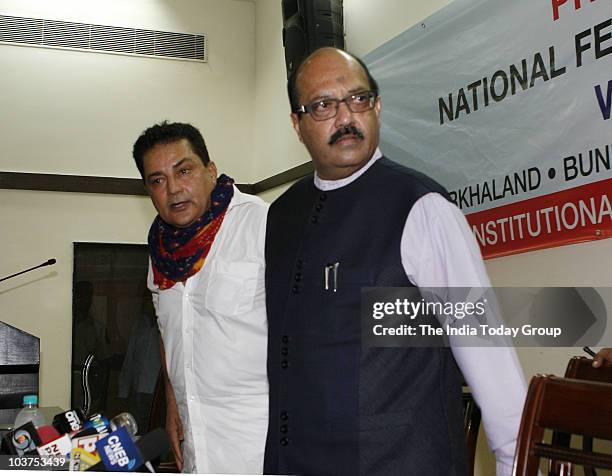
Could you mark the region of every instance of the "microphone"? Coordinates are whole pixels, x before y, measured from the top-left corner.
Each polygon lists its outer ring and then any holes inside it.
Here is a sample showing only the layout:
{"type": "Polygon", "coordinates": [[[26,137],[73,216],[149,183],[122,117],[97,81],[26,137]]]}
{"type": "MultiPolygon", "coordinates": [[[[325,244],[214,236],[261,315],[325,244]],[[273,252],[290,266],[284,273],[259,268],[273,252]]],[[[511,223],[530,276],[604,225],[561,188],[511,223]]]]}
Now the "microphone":
{"type": "Polygon", "coordinates": [[[109,432],[110,428],[110,423],[108,419],[101,414],[94,414],[84,423],[83,428],[85,429],[92,428],[96,430],[103,437],[107,436],[109,432]]]}
{"type": "Polygon", "coordinates": [[[115,431],[118,427],[124,427],[132,437],[136,436],[138,432],[138,426],[136,421],[133,415],[127,412],[123,412],[114,417],[110,421],[110,426],[111,430],[115,431]]]}
{"type": "Polygon", "coordinates": [[[9,454],[21,456],[36,450],[37,447],[41,444],[41,440],[34,424],[30,421],[19,427],[7,433],[2,440],[2,445],[9,454]]]}
{"type": "Polygon", "coordinates": [[[60,437],[61,435],[53,426],[49,425],[44,425],[37,428],[37,432],[41,441],[41,445],[44,445],[60,437]]]}
{"type": "Polygon", "coordinates": [[[96,450],[95,445],[98,440],[104,438],[104,437],[93,428],[85,428],[73,434],[71,438],[72,442],[72,448],[80,448],[93,454],[96,450]]]}
{"type": "Polygon", "coordinates": [[[73,448],[70,455],[69,471],[84,471],[88,470],[100,462],[100,458],[97,454],[93,454],[82,448],[73,448]]]}
{"type": "Polygon", "coordinates": [[[170,448],[170,443],[165,431],[160,428],[154,430],[146,434],[140,438],[134,443],[130,437],[128,431],[124,428],[118,428],[115,432],[111,433],[107,438],[99,441],[96,445],[102,461],[87,470],[92,471],[134,471],[144,464],[150,472],[155,472],[149,462],[164,455],[170,448]]]}
{"type": "Polygon", "coordinates": [[[97,432],[95,428],[87,428],[78,432],[72,436],[72,447],[70,453],[70,462],[69,469],[72,471],[84,471],[100,462],[100,458],[96,449],[96,443],[101,439],[105,437],[97,432]]]}
{"type": "Polygon", "coordinates": [[[39,265],[22,271],[3,278],[0,278],[0,282],[4,281],[17,276],[31,271],[42,267],[53,265],[56,263],[56,258],[52,258],[39,265]]]}
{"type": "Polygon", "coordinates": [[[70,437],[66,434],[59,436],[56,430],[51,427],[58,437],[46,443],[44,439],[42,439],[42,444],[36,448],[39,455],[58,456],[65,456],[70,454],[72,449],[72,442],[70,437]]]}
{"type": "Polygon", "coordinates": [[[59,433],[64,434],[75,432],[82,428],[85,420],[83,413],[80,409],[72,409],[58,414],[53,417],[52,425],[59,433]]]}
{"type": "Polygon", "coordinates": [[[159,458],[166,454],[170,449],[170,442],[167,434],[165,430],[160,428],[153,430],[142,437],[136,442],[141,452],[145,461],[145,467],[152,473],[156,472],[150,462],[159,458]]]}
{"type": "MultiPolygon", "coordinates": [[[[97,442],[107,437],[109,429],[113,431],[120,427],[126,427],[126,429],[131,436],[135,435],[137,431],[137,425],[133,416],[128,413],[122,413],[109,420],[101,414],[93,415],[90,419],[85,422],[82,430],[72,435],[72,448],[70,452],[70,471],[84,471],[99,463],[98,470],[104,470],[99,453],[96,447],[97,442]]],[[[62,416],[69,412],[65,412],[62,414],[57,415],[58,419],[63,421],[62,416]]],[[[81,415],[81,411],[76,411],[81,415]]]]}
{"type": "Polygon", "coordinates": [[[103,464],[107,471],[133,471],[142,465],[144,461],[141,453],[132,439],[127,429],[119,427],[106,438],[95,444],[103,464]]]}

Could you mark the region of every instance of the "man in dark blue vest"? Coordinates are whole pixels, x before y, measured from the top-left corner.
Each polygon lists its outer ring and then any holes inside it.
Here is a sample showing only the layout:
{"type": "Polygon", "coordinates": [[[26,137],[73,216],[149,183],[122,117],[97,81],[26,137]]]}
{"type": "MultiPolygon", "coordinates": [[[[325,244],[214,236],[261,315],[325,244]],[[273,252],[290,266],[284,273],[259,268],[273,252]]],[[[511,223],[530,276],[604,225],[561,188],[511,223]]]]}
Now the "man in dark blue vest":
{"type": "Polygon", "coordinates": [[[361,348],[360,293],[362,286],[416,287],[490,286],[477,245],[461,212],[447,200],[445,190],[428,177],[390,161],[378,150],[381,106],[377,84],[361,61],[342,51],[325,47],[308,56],[290,79],[288,85],[294,129],[312,157],[315,174],[296,183],[269,208],[266,241],[266,287],[269,328],[268,373],[270,388],[270,409],[264,473],[268,474],[335,475],[467,475],[457,361],[481,408],[489,444],[497,456],[497,475],[509,475],[525,393],[525,383],[513,349],[505,348],[361,348]]]}

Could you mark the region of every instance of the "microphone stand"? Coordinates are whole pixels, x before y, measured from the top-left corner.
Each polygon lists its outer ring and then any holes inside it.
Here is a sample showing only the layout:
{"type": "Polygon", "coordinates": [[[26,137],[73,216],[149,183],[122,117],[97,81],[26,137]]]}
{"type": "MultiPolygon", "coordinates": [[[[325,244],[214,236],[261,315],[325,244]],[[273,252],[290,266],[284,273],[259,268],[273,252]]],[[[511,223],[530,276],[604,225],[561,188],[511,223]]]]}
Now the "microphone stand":
{"type": "Polygon", "coordinates": [[[3,278],[0,278],[0,282],[4,281],[17,276],[45,266],[54,265],[57,259],[53,258],[39,265],[11,275],[3,278]]]}

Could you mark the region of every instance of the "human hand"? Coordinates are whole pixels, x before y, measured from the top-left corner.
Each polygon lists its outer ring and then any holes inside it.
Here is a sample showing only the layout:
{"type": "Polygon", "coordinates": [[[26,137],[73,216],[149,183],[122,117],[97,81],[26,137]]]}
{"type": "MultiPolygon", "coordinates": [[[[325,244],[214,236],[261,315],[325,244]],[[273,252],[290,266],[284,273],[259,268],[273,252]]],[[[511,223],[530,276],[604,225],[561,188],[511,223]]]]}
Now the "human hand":
{"type": "Polygon", "coordinates": [[[179,471],[182,471],[183,467],[183,457],[181,447],[181,443],[184,439],[183,428],[176,402],[173,398],[169,398],[167,402],[166,421],[166,430],[170,440],[170,444],[174,455],[176,464],[179,471]]]}
{"type": "Polygon", "coordinates": [[[593,367],[599,368],[605,363],[612,364],[612,348],[602,348],[593,358],[593,367]]]}

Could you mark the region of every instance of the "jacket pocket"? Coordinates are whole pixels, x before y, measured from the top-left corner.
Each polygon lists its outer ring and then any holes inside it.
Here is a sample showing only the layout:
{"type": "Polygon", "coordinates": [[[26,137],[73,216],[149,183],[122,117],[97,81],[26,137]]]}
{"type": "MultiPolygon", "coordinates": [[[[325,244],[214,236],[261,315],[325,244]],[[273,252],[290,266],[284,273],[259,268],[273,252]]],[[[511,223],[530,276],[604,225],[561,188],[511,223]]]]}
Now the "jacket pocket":
{"type": "Polygon", "coordinates": [[[249,311],[253,308],[260,267],[258,263],[242,261],[225,261],[216,259],[211,268],[205,294],[205,307],[213,312],[230,316],[244,313],[249,311]]]}

